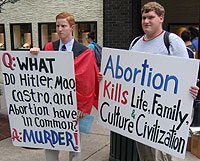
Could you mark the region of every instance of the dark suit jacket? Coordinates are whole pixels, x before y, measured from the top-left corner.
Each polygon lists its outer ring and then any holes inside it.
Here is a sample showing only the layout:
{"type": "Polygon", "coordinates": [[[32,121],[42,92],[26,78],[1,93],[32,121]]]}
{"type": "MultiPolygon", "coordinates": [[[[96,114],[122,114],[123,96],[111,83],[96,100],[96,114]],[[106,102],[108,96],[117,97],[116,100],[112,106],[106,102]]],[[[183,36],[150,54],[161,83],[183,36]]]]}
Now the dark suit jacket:
{"type": "MultiPolygon", "coordinates": [[[[73,48],[72,49],[74,56],[74,58],[78,56],[86,50],[88,49],[88,48],[84,46],[75,40],[74,41],[73,48]]],[[[59,46],[60,40],[55,41],[53,43],[53,47],[55,51],[58,51],[59,50],[59,46]]]]}

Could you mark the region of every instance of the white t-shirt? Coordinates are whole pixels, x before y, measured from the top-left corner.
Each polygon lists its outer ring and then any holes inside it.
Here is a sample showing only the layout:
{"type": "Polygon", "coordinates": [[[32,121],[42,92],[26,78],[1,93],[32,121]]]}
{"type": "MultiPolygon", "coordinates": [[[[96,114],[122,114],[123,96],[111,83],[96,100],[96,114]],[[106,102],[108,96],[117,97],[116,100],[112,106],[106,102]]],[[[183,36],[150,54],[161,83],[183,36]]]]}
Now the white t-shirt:
{"type": "MultiPolygon", "coordinates": [[[[141,37],[134,45],[135,46],[130,45],[130,50],[141,52],[145,52],[164,55],[169,55],[168,51],[164,43],[164,36],[165,30],[164,32],[155,38],[149,41],[144,41],[144,36],[141,37]]],[[[181,38],[175,34],[174,33],[170,33],[169,38],[170,45],[169,48],[170,51],[170,55],[182,57],[188,57],[187,49],[186,48],[185,44],[181,38]]]]}

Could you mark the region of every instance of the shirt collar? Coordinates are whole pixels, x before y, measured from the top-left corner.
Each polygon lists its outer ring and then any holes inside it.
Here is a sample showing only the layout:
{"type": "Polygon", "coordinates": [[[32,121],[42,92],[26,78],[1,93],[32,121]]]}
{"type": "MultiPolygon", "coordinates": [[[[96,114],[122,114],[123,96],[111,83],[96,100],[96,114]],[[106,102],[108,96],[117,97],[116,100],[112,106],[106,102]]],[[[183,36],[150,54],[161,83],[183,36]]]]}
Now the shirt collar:
{"type": "Polygon", "coordinates": [[[63,45],[67,46],[66,47],[67,52],[68,51],[72,51],[73,46],[74,42],[74,38],[72,39],[68,42],[65,44],[63,44],[61,40],[60,39],[59,50],[60,51],[63,45]]]}

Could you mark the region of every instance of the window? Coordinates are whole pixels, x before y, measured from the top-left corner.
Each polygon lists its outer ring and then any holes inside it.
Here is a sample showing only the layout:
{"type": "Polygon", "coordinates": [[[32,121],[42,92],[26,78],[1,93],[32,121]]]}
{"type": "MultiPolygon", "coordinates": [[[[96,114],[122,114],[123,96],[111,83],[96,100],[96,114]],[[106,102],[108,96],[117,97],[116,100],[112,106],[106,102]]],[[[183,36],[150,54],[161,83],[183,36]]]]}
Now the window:
{"type": "Polygon", "coordinates": [[[0,50],[5,50],[6,49],[5,44],[5,29],[3,24],[0,24],[0,50]]]}
{"type": "Polygon", "coordinates": [[[39,24],[38,28],[39,26],[38,32],[39,30],[39,47],[42,49],[47,42],[54,41],[58,40],[59,38],[56,32],[56,23],[39,23],[39,24]]]}
{"type": "Polygon", "coordinates": [[[95,34],[95,36],[94,41],[97,42],[97,22],[95,21],[91,22],[77,22],[76,24],[75,35],[74,35],[75,37],[78,41],[86,46],[88,45],[87,40],[86,42],[87,34],[90,32],[94,32],[95,34]]]}
{"type": "MultiPolygon", "coordinates": [[[[40,23],[38,24],[39,38],[39,47],[42,49],[46,43],[51,41],[55,41],[59,39],[59,37],[56,32],[56,23],[40,23]]],[[[90,32],[94,32],[95,34],[95,42],[97,39],[97,22],[95,21],[91,21],[93,22],[77,22],[75,28],[74,34],[74,38],[81,43],[82,43],[87,46],[87,43],[86,38],[88,33],[90,32]]]]}
{"type": "Polygon", "coordinates": [[[32,28],[30,23],[25,23],[27,24],[12,24],[10,25],[11,35],[11,49],[14,50],[29,50],[32,46],[32,28]]]}

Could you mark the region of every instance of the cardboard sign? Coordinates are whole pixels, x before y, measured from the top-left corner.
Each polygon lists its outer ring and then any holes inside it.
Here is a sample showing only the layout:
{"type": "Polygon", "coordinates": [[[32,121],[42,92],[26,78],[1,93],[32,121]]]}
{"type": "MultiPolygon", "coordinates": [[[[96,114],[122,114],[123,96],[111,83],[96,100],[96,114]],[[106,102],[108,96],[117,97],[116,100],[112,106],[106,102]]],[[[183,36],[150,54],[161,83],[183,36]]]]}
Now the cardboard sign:
{"type": "Polygon", "coordinates": [[[8,52],[1,52],[2,71],[4,83],[7,106],[11,131],[11,135],[12,141],[15,146],[32,147],[50,149],[72,151],[80,151],[78,126],[77,117],[77,111],[76,90],[74,72],[74,62],[72,53],[60,52],[47,52],[41,51],[37,56],[33,55],[28,51],[12,51],[8,52]]]}
{"type": "Polygon", "coordinates": [[[178,157],[184,158],[191,119],[191,115],[193,103],[193,99],[189,91],[190,87],[196,84],[198,69],[199,64],[197,60],[170,56],[164,56],[146,53],[139,53],[131,51],[103,48],[101,73],[104,75],[100,85],[99,110],[99,121],[101,125],[115,132],[135,140],[137,141],[178,157]]]}

